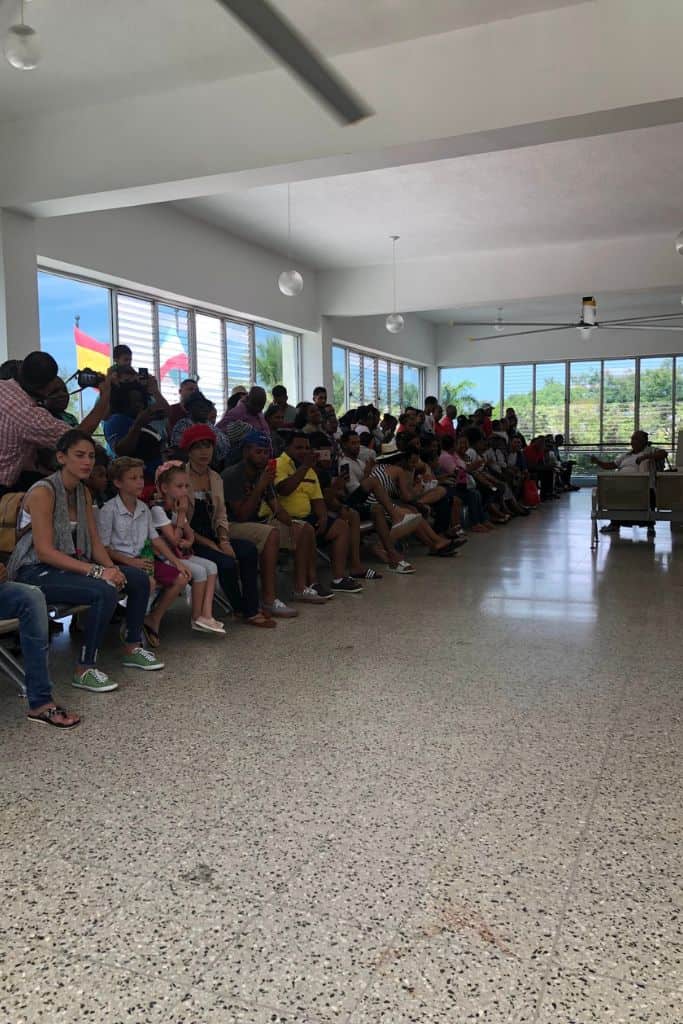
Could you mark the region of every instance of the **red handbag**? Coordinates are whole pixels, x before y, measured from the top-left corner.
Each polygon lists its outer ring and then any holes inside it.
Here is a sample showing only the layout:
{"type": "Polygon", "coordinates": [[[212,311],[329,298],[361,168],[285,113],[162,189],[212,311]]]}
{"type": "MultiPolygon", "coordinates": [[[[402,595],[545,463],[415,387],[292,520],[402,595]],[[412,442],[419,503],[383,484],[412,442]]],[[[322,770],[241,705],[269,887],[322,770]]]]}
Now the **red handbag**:
{"type": "Polygon", "coordinates": [[[538,487],[535,481],[531,479],[525,479],[523,486],[523,503],[528,506],[537,506],[540,502],[540,497],[538,487]]]}

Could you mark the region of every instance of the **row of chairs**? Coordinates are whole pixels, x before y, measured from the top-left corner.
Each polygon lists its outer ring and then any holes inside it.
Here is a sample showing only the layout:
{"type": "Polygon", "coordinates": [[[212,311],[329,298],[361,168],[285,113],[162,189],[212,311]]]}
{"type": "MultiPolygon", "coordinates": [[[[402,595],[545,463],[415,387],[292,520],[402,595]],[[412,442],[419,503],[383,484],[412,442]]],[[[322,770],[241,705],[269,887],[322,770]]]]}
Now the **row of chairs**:
{"type": "Polygon", "coordinates": [[[598,520],[610,520],[614,522],[653,524],[657,522],[683,523],[683,472],[665,472],[656,474],[654,503],[651,494],[650,478],[648,474],[630,474],[617,472],[599,473],[593,495],[591,515],[592,529],[591,547],[596,549],[599,539],[598,520]]]}

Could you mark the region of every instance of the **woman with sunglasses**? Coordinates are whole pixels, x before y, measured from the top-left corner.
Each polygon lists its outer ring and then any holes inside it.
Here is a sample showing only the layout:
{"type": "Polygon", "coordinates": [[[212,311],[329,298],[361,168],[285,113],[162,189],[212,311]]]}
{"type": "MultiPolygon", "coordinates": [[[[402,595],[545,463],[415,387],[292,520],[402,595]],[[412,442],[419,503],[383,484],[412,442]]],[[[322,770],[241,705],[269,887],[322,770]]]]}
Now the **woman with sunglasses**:
{"type": "Polygon", "coordinates": [[[210,468],[214,453],[215,433],[207,424],[195,424],[183,433],[179,446],[188,454],[190,483],[188,516],[195,538],[193,548],[196,555],[212,560],[217,567],[220,584],[235,613],[241,615],[247,624],[261,628],[275,628],[276,622],[262,613],[259,603],[258,582],[259,565],[257,547],[250,541],[239,539],[231,540],[221,477],[210,468]]]}

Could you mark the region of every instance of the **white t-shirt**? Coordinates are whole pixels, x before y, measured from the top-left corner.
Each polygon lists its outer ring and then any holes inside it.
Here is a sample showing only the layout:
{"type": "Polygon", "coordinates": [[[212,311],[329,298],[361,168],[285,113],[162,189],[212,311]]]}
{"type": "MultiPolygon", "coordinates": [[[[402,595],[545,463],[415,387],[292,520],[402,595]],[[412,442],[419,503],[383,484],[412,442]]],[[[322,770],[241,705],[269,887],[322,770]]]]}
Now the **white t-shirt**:
{"type": "Polygon", "coordinates": [[[614,461],[617,469],[629,475],[638,474],[649,474],[651,480],[654,486],[656,470],[656,464],[654,460],[650,460],[644,461],[639,464],[635,461],[643,456],[650,455],[654,452],[652,447],[648,447],[638,453],[631,451],[621,456],[617,457],[614,461]]]}
{"type": "Polygon", "coordinates": [[[348,477],[346,480],[346,493],[351,494],[357,490],[365,476],[364,467],[364,463],[360,458],[356,459],[352,459],[344,455],[339,461],[339,475],[346,477],[346,467],[348,467],[348,477]]]}

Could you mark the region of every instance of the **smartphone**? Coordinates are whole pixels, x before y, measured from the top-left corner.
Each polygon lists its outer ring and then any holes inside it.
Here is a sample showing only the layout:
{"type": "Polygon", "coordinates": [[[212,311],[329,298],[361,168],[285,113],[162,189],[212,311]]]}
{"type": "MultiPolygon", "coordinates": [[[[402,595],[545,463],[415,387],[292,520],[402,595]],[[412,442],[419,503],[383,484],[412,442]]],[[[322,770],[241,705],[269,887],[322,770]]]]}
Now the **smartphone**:
{"type": "Polygon", "coordinates": [[[315,450],[318,458],[319,463],[324,464],[329,464],[331,460],[331,449],[327,448],[315,450]]]}
{"type": "Polygon", "coordinates": [[[277,460],[274,458],[268,460],[267,466],[268,472],[276,472],[277,464],[277,460]]]}
{"type": "Polygon", "coordinates": [[[339,469],[339,474],[344,480],[348,481],[350,478],[350,467],[348,463],[344,463],[346,464],[341,465],[339,469]]]}
{"type": "Polygon", "coordinates": [[[149,376],[148,368],[140,367],[138,370],[138,375],[141,380],[147,380],[149,376]]]}

